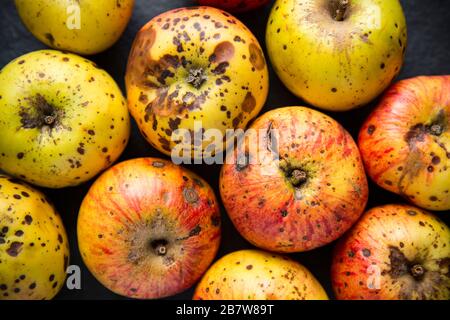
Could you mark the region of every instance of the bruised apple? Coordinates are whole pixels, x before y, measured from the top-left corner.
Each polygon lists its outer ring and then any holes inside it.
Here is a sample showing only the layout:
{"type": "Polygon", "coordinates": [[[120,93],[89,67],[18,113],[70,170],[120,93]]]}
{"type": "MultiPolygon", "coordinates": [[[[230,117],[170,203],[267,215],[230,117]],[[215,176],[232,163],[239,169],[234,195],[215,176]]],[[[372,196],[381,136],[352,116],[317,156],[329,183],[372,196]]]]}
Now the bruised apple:
{"type": "Polygon", "coordinates": [[[94,183],[82,203],[78,219],[78,242],[82,258],[90,271],[107,288],[118,294],[135,298],[160,298],[176,294],[192,286],[206,270],[216,254],[220,239],[220,214],[217,202],[212,190],[206,182],[191,172],[164,160],[152,158],[141,158],[120,163],[107,171],[94,183]]]}
{"type": "Polygon", "coordinates": [[[258,8],[268,3],[270,0],[198,0],[199,4],[209,6],[220,8],[229,12],[238,13],[250,11],[258,8]]]}
{"type": "Polygon", "coordinates": [[[411,299],[427,299],[450,300],[450,229],[441,221],[437,217],[418,208],[406,205],[387,205],[370,209],[337,245],[333,258],[332,269],[332,282],[337,299],[380,299],[384,300],[411,299]]]}
{"type": "Polygon", "coordinates": [[[303,107],[285,107],[268,112],[260,117],[251,125],[242,141],[227,158],[220,175],[220,191],[226,209],[237,230],[249,241],[258,247],[272,251],[285,252],[296,252],[310,250],[326,244],[338,238],[355,222],[363,211],[368,198],[368,188],[363,166],[357,146],[347,131],[333,119],[317,111],[303,107]]]}
{"type": "Polygon", "coordinates": [[[222,151],[226,129],[245,128],[248,122],[258,114],[266,99],[268,91],[268,72],[264,56],[257,39],[241,22],[226,12],[210,7],[198,7],[176,9],[155,17],[141,29],[136,38],[130,54],[126,76],[126,82],[129,108],[145,138],[156,148],[166,154],[192,158],[207,158],[222,151]],[[219,135],[208,136],[213,131],[219,135]]]}
{"type": "Polygon", "coordinates": [[[401,195],[416,205],[431,210],[450,210],[450,75],[444,76],[426,76],[403,80],[392,86],[382,99],[379,105],[371,114],[362,126],[359,136],[359,145],[366,169],[371,178],[380,186],[390,191],[401,195]]]}
{"type": "Polygon", "coordinates": [[[194,300],[328,300],[327,295],[321,285],[311,273],[302,265],[286,257],[256,250],[243,250],[228,254],[213,264],[203,277],[196,289],[194,295],[194,300]]]}
{"type": "Polygon", "coordinates": [[[314,106],[333,111],[345,111],[366,104],[383,92],[400,70],[403,63],[407,42],[406,22],[399,0],[276,0],[268,21],[266,36],[268,53],[275,71],[290,91],[314,106]]]}

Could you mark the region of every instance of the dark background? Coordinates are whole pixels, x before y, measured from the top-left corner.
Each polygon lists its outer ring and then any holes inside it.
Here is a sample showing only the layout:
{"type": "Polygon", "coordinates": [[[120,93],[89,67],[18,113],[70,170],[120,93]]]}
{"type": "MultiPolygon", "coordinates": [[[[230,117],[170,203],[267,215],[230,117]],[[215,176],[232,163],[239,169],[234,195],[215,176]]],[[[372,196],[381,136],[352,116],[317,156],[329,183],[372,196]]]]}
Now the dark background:
{"type": "MultiPolygon", "coordinates": [[[[403,0],[402,3],[407,20],[408,32],[408,46],[405,63],[399,79],[422,75],[450,74],[450,18],[450,0],[403,0]]],[[[56,190],[43,190],[52,200],[63,218],[71,246],[71,263],[82,267],[82,290],[74,290],[62,289],[56,298],[63,299],[118,299],[122,298],[102,286],[85,267],[78,252],[76,233],[76,225],[78,210],[82,200],[91,185],[92,181],[79,187],[56,190]]],[[[101,54],[89,57],[112,75],[124,91],[124,77],[127,59],[134,38],[138,30],[148,21],[158,14],[173,8],[196,5],[194,0],[136,0],[136,5],[132,19],[121,39],[112,48],[101,54]]],[[[15,9],[13,0],[0,0],[0,69],[15,58],[32,51],[46,48],[36,39],[23,26],[15,9]]],[[[289,256],[305,265],[319,280],[331,297],[333,296],[329,276],[333,243],[326,246],[309,252],[293,254],[289,256]]],[[[266,104],[261,113],[277,107],[306,104],[291,94],[279,80],[270,68],[270,92],[266,104]]],[[[222,206],[223,229],[221,247],[216,259],[229,252],[252,247],[236,231],[222,206]]],[[[140,134],[133,121],[132,136],[128,146],[119,161],[146,156],[167,158],[149,145],[140,134]]],[[[266,23],[273,1],[267,7],[248,13],[236,16],[249,27],[259,40],[262,46],[266,47],[264,39],[266,23]]],[[[363,108],[345,113],[327,113],[337,120],[355,137],[364,119],[378,100],[363,108]]],[[[209,182],[219,197],[218,184],[220,165],[192,165],[187,167],[196,172],[209,182]]],[[[382,190],[370,182],[370,193],[368,208],[378,205],[403,201],[400,197],[382,190]]],[[[169,299],[191,299],[193,292],[192,288],[169,299]]],[[[450,212],[441,212],[440,217],[450,225],[450,212]]]]}

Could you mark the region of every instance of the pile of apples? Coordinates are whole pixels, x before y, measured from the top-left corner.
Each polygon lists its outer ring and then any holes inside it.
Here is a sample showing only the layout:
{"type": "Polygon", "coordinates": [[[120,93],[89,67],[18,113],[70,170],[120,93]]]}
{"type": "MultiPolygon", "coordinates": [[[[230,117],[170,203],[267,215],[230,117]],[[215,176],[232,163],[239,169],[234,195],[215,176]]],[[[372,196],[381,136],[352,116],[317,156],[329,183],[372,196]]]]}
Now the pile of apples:
{"type": "MultiPolygon", "coordinates": [[[[77,232],[79,251],[88,269],[105,287],[120,295],[142,299],[155,299],[175,295],[198,283],[193,299],[329,299],[313,273],[284,254],[313,250],[339,239],[332,257],[331,282],[337,299],[450,299],[450,228],[437,217],[450,211],[450,75],[423,76],[391,84],[400,71],[407,44],[406,21],[399,1],[313,0],[276,0],[267,23],[266,42],[271,64],[285,86],[308,105],[328,111],[344,111],[368,104],[384,92],[382,98],[361,127],[357,143],[337,121],[314,108],[291,106],[275,109],[258,117],[269,93],[269,72],[264,52],[254,34],[229,12],[245,12],[266,4],[265,0],[198,1],[205,6],[174,9],[152,18],[138,33],[131,48],[126,75],[126,99],[112,78],[84,56],[104,51],[118,41],[132,14],[134,1],[91,0],[78,3],[82,18],[80,28],[65,28],[66,2],[53,0],[30,1],[16,0],[16,7],[27,29],[53,50],[36,51],[14,59],[0,71],[0,168],[5,174],[0,174],[0,299],[51,299],[62,289],[69,260],[69,244],[61,219],[45,195],[30,185],[49,188],[67,188],[96,178],[79,209],[77,232]],[[226,157],[219,180],[220,198],[237,231],[258,249],[232,252],[212,264],[220,244],[221,228],[220,206],[212,188],[198,175],[163,158],[138,158],[113,165],[130,141],[130,112],[148,143],[168,157],[181,142],[173,138],[179,128],[197,135],[195,123],[200,120],[204,130],[252,129],[245,136],[246,144],[238,144],[226,157]],[[405,198],[405,204],[387,204],[365,211],[369,192],[366,174],[379,186],[405,198]]],[[[189,160],[208,152],[210,145],[192,143],[187,153],[189,160]]],[[[216,146],[221,153],[235,140],[226,138],[216,146]]]]}

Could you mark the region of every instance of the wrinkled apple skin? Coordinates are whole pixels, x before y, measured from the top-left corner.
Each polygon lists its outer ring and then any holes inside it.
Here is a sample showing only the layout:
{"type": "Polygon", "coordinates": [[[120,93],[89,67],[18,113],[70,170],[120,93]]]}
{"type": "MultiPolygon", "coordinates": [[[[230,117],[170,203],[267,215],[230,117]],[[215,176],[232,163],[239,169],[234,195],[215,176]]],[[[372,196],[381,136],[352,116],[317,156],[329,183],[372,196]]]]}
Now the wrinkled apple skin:
{"type": "Polygon", "coordinates": [[[66,271],[69,261],[69,246],[65,230],[60,216],[42,193],[20,181],[5,175],[0,175],[0,300],[33,300],[52,299],[64,285],[66,276],[66,271]]]}
{"type": "Polygon", "coordinates": [[[278,0],[274,5],[268,21],[266,40],[269,57],[276,72],[282,81],[291,92],[314,106],[331,111],[345,111],[368,103],[382,92],[399,72],[403,63],[407,40],[406,22],[399,0],[351,0],[344,21],[334,20],[329,7],[331,0],[278,0]]]}
{"type": "Polygon", "coordinates": [[[96,54],[105,50],[112,46],[119,38],[125,29],[132,15],[134,4],[134,0],[91,0],[87,1],[49,0],[15,0],[16,7],[23,22],[29,31],[39,40],[45,44],[55,49],[74,52],[79,54],[88,55],[96,54]],[[79,27],[75,24],[79,22],[79,27]]]}
{"type": "Polygon", "coordinates": [[[450,210],[450,76],[428,76],[409,79],[401,81],[391,87],[382,99],[379,105],[370,115],[361,128],[359,136],[359,145],[368,175],[381,187],[404,197],[416,205],[429,210],[450,210]]]}
{"type": "Polygon", "coordinates": [[[363,216],[344,238],[340,240],[335,250],[332,265],[332,283],[337,299],[392,300],[429,299],[450,300],[450,229],[435,216],[423,210],[407,205],[386,205],[371,209],[363,216]]]}
{"type": "MultiPolygon", "coordinates": [[[[136,38],[129,59],[126,80],[129,108],[145,138],[156,148],[167,155],[171,155],[172,150],[182,138],[172,136],[177,129],[196,130],[200,133],[200,128],[196,129],[193,122],[201,122],[203,129],[217,129],[225,136],[225,129],[244,128],[248,122],[258,114],[266,99],[268,92],[268,71],[263,53],[257,40],[251,32],[239,21],[226,12],[209,7],[175,9],[154,18],[140,30],[136,38]]],[[[217,151],[221,151],[223,147],[222,137],[217,143],[217,151]]],[[[204,152],[210,141],[205,141],[199,148],[204,152]]],[[[193,143],[186,146],[194,151],[193,143]]],[[[186,155],[199,158],[195,153],[186,155]]]]}
{"type": "Polygon", "coordinates": [[[113,163],[123,151],[128,141],[130,130],[130,121],[125,99],[116,83],[105,71],[100,69],[92,62],[75,55],[52,50],[43,50],[30,53],[15,59],[0,71],[0,138],[0,169],[9,174],[36,185],[52,188],[59,188],[78,185],[90,179],[113,163]]]}
{"type": "Polygon", "coordinates": [[[249,11],[254,10],[267,4],[270,0],[198,0],[200,5],[210,6],[220,8],[229,12],[236,13],[248,12],[249,11]]]}
{"type": "Polygon", "coordinates": [[[310,250],[326,244],[338,238],[357,220],[364,210],[368,196],[368,188],[363,166],[356,144],[346,130],[333,119],[317,111],[303,107],[286,107],[270,111],[258,118],[248,129],[257,129],[247,136],[248,142],[237,147],[234,152],[229,154],[220,174],[220,191],[225,208],[238,231],[251,243],[266,250],[281,252],[296,252],[310,250]],[[290,182],[292,169],[299,169],[307,175],[306,181],[297,186],[290,182]],[[274,159],[274,153],[269,150],[272,145],[278,145],[280,160],[274,159]],[[258,131],[263,133],[263,144],[258,144],[258,131]],[[239,161],[246,154],[248,160],[258,159],[258,161],[239,161]],[[272,134],[268,134],[271,129],[279,133],[277,138],[272,134]],[[286,172],[285,167],[286,162],[290,164],[291,169],[286,172]],[[248,148],[249,144],[258,148],[248,148]],[[250,163],[243,166],[238,163],[250,163]]]}
{"type": "Polygon", "coordinates": [[[191,172],[164,160],[152,158],[143,158],[126,161],[116,165],[107,171],[94,183],[81,205],[78,220],[78,242],[82,258],[90,271],[104,286],[116,293],[128,297],[144,299],[160,298],[177,294],[193,285],[206,270],[216,254],[220,240],[220,213],[216,199],[210,186],[203,180],[191,172]]]}
{"type": "Polygon", "coordinates": [[[193,300],[328,300],[327,295],[321,285],[311,273],[302,265],[286,257],[257,250],[242,250],[228,254],[213,264],[200,281],[194,293],[193,300]]]}

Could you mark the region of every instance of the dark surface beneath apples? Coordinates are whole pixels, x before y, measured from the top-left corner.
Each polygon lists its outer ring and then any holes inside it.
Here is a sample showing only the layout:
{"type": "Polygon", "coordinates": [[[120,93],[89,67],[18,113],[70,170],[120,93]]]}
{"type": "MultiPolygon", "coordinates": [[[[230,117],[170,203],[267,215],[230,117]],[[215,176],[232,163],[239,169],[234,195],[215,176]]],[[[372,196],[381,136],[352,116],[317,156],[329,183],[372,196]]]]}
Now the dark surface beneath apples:
{"type": "MultiPolygon", "coordinates": [[[[402,79],[420,75],[450,74],[450,21],[448,17],[450,10],[450,0],[413,1],[402,1],[408,25],[408,46],[405,64],[399,78],[402,79]]],[[[52,200],[64,220],[71,246],[71,263],[82,267],[82,290],[69,290],[65,288],[57,295],[59,299],[122,299],[102,286],[90,273],[83,264],[77,246],[76,223],[79,206],[93,181],[79,187],[56,190],[43,190],[52,200]]],[[[132,19],[125,33],[116,45],[102,54],[90,57],[113,76],[124,92],[124,74],[129,51],[137,31],[149,20],[158,14],[173,8],[196,5],[194,0],[136,0],[136,5],[132,19]]],[[[33,51],[46,47],[36,40],[23,26],[17,14],[12,0],[0,0],[0,69],[17,56],[33,51]]],[[[331,297],[330,268],[332,252],[335,242],[310,252],[291,254],[291,257],[305,265],[319,280],[331,297]]],[[[292,105],[306,105],[287,90],[270,68],[270,93],[262,113],[274,108],[292,105]]],[[[230,252],[251,247],[236,231],[222,206],[222,216],[223,226],[221,247],[216,259],[230,252]]],[[[129,144],[119,161],[140,157],[166,157],[150,146],[141,135],[133,122],[132,136],[129,144]]],[[[265,28],[272,2],[267,7],[250,13],[236,16],[249,27],[264,47],[265,28]]],[[[327,113],[337,120],[355,137],[363,121],[377,101],[359,110],[343,113],[327,113]]],[[[399,196],[389,193],[370,183],[370,193],[368,208],[383,204],[404,202],[399,196]]],[[[192,165],[187,167],[196,172],[209,182],[219,198],[218,185],[220,165],[192,165]]],[[[191,299],[193,292],[192,288],[169,299],[191,299]]],[[[441,212],[440,217],[450,225],[450,212],[441,212]]]]}

